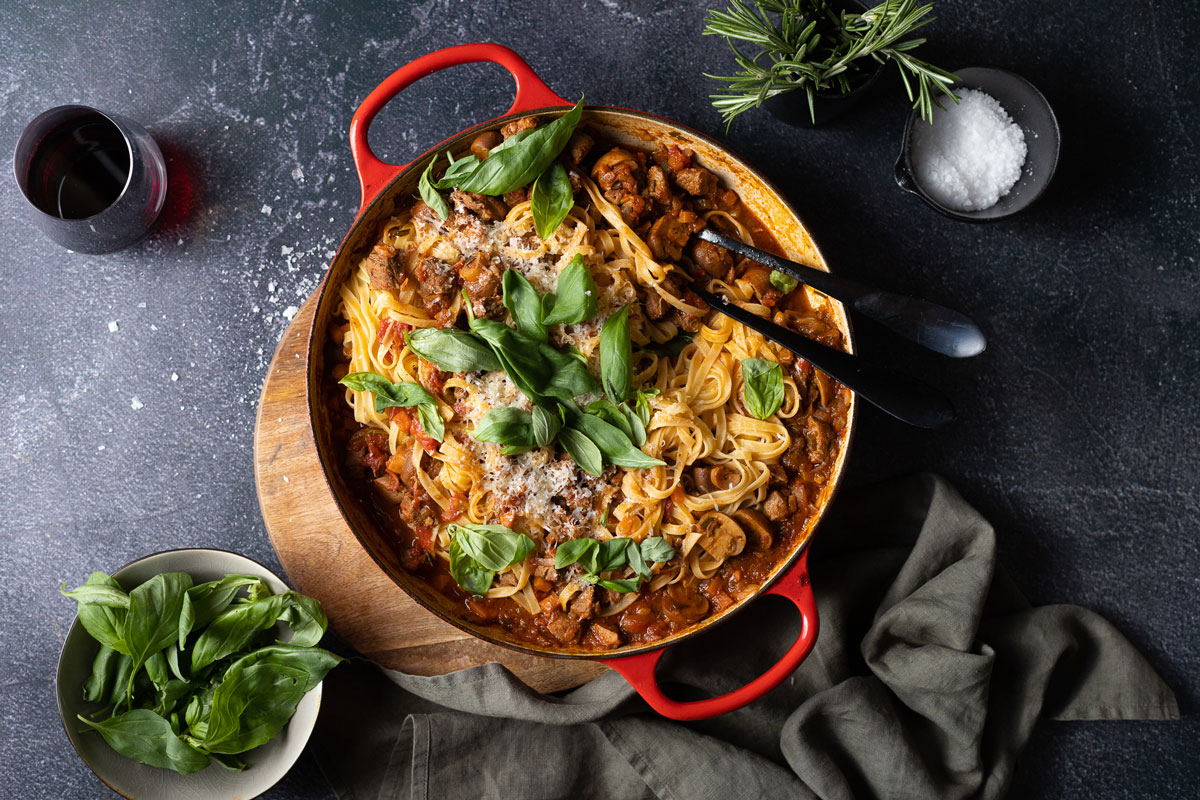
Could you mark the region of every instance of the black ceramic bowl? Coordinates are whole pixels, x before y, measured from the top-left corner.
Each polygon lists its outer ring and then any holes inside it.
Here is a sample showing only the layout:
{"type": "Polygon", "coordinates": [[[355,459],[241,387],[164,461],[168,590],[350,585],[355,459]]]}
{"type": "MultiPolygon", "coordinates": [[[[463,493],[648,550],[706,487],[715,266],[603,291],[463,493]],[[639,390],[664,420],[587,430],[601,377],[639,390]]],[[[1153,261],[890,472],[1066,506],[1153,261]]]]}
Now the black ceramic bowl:
{"type": "Polygon", "coordinates": [[[911,136],[915,125],[924,124],[918,112],[912,111],[905,127],[900,155],[895,165],[895,179],[901,188],[916,195],[937,211],[953,219],[972,222],[993,221],[1016,214],[1031,205],[1049,185],[1057,164],[1060,145],[1060,134],[1055,116],[1049,104],[1039,90],[1021,76],[999,69],[977,67],[960,69],[954,72],[962,79],[952,89],[966,88],[980,90],[996,99],[1023,130],[1028,153],[1017,184],[992,207],[976,211],[959,211],[946,208],[928,195],[918,183],[910,161],[911,136]]]}

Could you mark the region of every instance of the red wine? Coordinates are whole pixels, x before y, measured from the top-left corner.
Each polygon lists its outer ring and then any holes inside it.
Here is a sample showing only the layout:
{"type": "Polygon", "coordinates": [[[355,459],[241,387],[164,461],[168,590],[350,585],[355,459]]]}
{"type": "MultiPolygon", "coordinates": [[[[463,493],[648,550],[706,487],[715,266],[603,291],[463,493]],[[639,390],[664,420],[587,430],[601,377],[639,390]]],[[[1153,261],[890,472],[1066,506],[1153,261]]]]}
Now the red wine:
{"type": "Polygon", "coordinates": [[[54,128],[39,143],[30,163],[28,192],[31,200],[45,213],[65,219],[82,219],[96,215],[112,205],[122,193],[128,180],[130,167],[129,146],[121,132],[112,122],[101,114],[89,112],[73,118],[54,128]]]}

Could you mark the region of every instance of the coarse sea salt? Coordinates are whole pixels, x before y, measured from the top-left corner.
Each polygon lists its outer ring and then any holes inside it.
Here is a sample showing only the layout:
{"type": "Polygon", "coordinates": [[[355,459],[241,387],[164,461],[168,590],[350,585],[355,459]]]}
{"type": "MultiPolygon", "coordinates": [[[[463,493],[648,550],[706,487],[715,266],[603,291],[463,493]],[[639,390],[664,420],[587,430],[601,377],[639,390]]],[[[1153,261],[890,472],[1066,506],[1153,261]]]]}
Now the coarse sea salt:
{"type": "Polygon", "coordinates": [[[1027,153],[1024,133],[995,98],[979,90],[963,89],[956,92],[960,102],[935,112],[933,125],[920,123],[914,128],[910,158],[918,184],[936,202],[954,211],[977,211],[992,207],[1010,191],[1020,177],[1027,153]]]}

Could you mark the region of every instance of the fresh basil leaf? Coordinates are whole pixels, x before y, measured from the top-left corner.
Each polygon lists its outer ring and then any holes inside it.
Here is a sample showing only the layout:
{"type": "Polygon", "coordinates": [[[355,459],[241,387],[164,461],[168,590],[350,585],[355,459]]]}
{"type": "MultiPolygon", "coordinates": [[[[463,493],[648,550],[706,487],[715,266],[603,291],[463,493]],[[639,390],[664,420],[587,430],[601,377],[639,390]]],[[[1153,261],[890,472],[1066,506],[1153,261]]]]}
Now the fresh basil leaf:
{"type": "Polygon", "coordinates": [[[643,556],[637,543],[632,543],[627,547],[626,556],[629,566],[642,578],[647,579],[652,576],[652,571],[643,556]]]}
{"type": "Polygon", "coordinates": [[[444,220],[449,218],[449,210],[445,201],[429,180],[436,158],[432,158],[420,177],[418,186],[420,195],[423,201],[431,208],[444,220]]]}
{"type": "Polygon", "coordinates": [[[640,549],[641,555],[646,562],[667,562],[674,558],[676,553],[673,547],[662,537],[650,537],[645,539],[641,542],[640,549]]]}
{"type": "Polygon", "coordinates": [[[436,189],[445,189],[454,187],[475,169],[480,161],[472,154],[468,153],[462,158],[457,160],[446,150],[445,155],[448,162],[447,168],[440,179],[432,183],[436,189]]]}
{"type": "Polygon", "coordinates": [[[516,533],[507,527],[495,525],[452,524],[448,527],[454,539],[458,541],[464,553],[486,569],[500,571],[524,560],[534,547],[534,542],[529,536],[516,533]]]}
{"type": "Polygon", "coordinates": [[[82,716],[77,718],[98,732],[115,751],[142,764],[169,769],[185,775],[200,771],[210,764],[208,756],[188,744],[175,734],[168,720],[148,709],[135,709],[99,722],[94,722],[82,716]]]}
{"type": "Polygon", "coordinates": [[[151,655],[145,662],[144,668],[147,675],[156,688],[160,689],[165,686],[169,678],[166,660],[162,650],[151,655]]]}
{"type": "Polygon", "coordinates": [[[168,665],[173,675],[180,680],[187,680],[187,678],[183,673],[180,665],[179,658],[180,648],[173,644],[164,650],[164,655],[168,665]]]}
{"type": "Polygon", "coordinates": [[[599,346],[602,384],[606,394],[613,403],[621,403],[633,393],[632,349],[629,330],[628,307],[626,306],[605,321],[600,334],[599,346]]]}
{"type": "Polygon", "coordinates": [[[606,506],[603,511],[601,518],[599,522],[600,527],[605,527],[610,513],[610,506],[606,506]]]}
{"type": "MultiPolygon", "coordinates": [[[[92,672],[83,684],[83,697],[85,701],[106,704],[113,693],[114,683],[120,671],[121,660],[129,661],[129,657],[118,652],[110,647],[102,645],[93,660],[92,672]]],[[[123,682],[120,687],[123,692],[125,687],[123,682]]],[[[123,680],[128,681],[128,673],[123,680]]]]}
{"type": "Polygon", "coordinates": [[[419,421],[426,434],[438,442],[443,441],[445,433],[444,422],[436,404],[420,403],[416,406],[419,421]]]}
{"type": "Polygon", "coordinates": [[[573,420],[571,425],[585,435],[600,451],[607,460],[616,465],[640,469],[665,465],[663,461],[648,456],[634,446],[628,437],[617,428],[595,416],[583,413],[573,420]]]}
{"type": "Polygon", "coordinates": [[[785,295],[791,292],[800,283],[797,279],[778,271],[773,270],[769,279],[772,286],[776,288],[780,295],[785,295]]]}
{"type": "Polygon", "coordinates": [[[564,401],[595,391],[599,386],[587,368],[587,364],[568,352],[556,349],[548,345],[541,345],[539,349],[540,353],[553,370],[549,380],[543,388],[544,393],[564,401]]]}
{"type": "Polygon", "coordinates": [[[557,546],[555,554],[555,569],[563,569],[577,562],[585,561],[585,568],[595,563],[595,552],[600,548],[597,540],[590,538],[580,538],[563,542],[557,546]]]}
{"type": "Polygon", "coordinates": [[[87,583],[70,591],[59,589],[62,595],[74,599],[81,605],[98,605],[111,608],[128,609],[130,604],[129,595],[120,588],[116,581],[103,573],[92,573],[87,583]],[[111,582],[101,582],[104,578],[111,582]]]}
{"type": "Polygon", "coordinates": [[[254,587],[261,584],[260,579],[254,576],[231,574],[221,579],[198,584],[188,590],[180,620],[180,649],[185,648],[185,639],[191,631],[205,628],[223,611],[232,604],[237,593],[244,587],[254,587]],[[189,612],[192,616],[191,623],[185,627],[185,617],[189,612]]]}
{"type": "Polygon", "coordinates": [[[626,550],[637,546],[631,539],[623,537],[614,537],[600,542],[597,557],[596,568],[590,571],[597,574],[619,568],[627,563],[626,550]]]}
{"type": "Polygon", "coordinates": [[[207,735],[208,721],[210,717],[213,692],[216,684],[210,684],[191,698],[185,710],[184,717],[191,736],[202,739],[207,735]]]}
{"type": "Polygon", "coordinates": [[[636,393],[635,410],[644,427],[648,427],[650,423],[651,410],[649,400],[659,394],[659,389],[655,388],[644,390],[640,390],[636,393]]]}
{"type": "Polygon", "coordinates": [[[246,768],[246,763],[234,755],[219,753],[210,753],[209,755],[213,762],[228,770],[236,772],[244,771],[246,768]]]}
{"type": "Polygon", "coordinates": [[[621,408],[605,397],[588,404],[585,413],[596,416],[621,430],[628,438],[633,439],[633,431],[628,418],[621,408]]]}
{"type": "Polygon", "coordinates": [[[471,434],[476,440],[518,447],[533,448],[533,426],[531,414],[523,410],[515,407],[491,408],[476,425],[471,434]]]}
{"type": "MultiPolygon", "coordinates": [[[[193,692],[197,687],[190,681],[174,679],[167,679],[158,689],[156,696],[155,712],[164,717],[169,718],[173,714],[179,701],[193,692]]],[[[172,730],[178,734],[173,723],[172,730]]]]}
{"type": "Polygon", "coordinates": [[[284,595],[273,595],[248,603],[235,605],[220,614],[197,638],[192,647],[192,670],[199,670],[246,647],[258,632],[273,626],[289,606],[288,598],[284,595]]]}
{"type": "MultiPolygon", "coordinates": [[[[542,354],[543,343],[524,335],[502,323],[494,320],[476,318],[470,322],[471,329],[492,348],[508,376],[523,394],[535,401],[542,396],[546,385],[554,372],[554,368],[542,354]]],[[[549,351],[554,351],[547,345],[543,346],[549,351]]]]}
{"type": "Polygon", "coordinates": [[[532,415],[532,441],[535,447],[543,447],[552,443],[562,427],[562,421],[558,414],[552,413],[539,405],[534,407],[532,415]]]}
{"type": "Polygon", "coordinates": [[[559,227],[571,210],[574,204],[573,189],[566,170],[560,162],[554,161],[536,178],[530,192],[531,210],[536,230],[541,239],[548,240],[559,227]]]}
{"type": "MultiPolygon", "coordinates": [[[[501,195],[530,183],[548,167],[565,147],[581,118],[582,106],[581,101],[564,115],[550,123],[518,133],[490,151],[487,158],[477,163],[469,174],[461,177],[455,176],[453,185],[464,191],[490,195],[501,195]]],[[[444,189],[445,176],[438,186],[444,189]]]]}
{"type": "Polygon", "coordinates": [[[641,577],[617,580],[601,579],[595,576],[585,575],[585,579],[597,578],[591,581],[602,588],[621,593],[628,593],[637,591],[642,581],[641,577]]]}
{"type": "Polygon", "coordinates": [[[448,550],[450,573],[460,587],[473,594],[482,596],[488,591],[495,576],[495,572],[480,565],[464,552],[456,536],[451,541],[448,550]]]}
{"type": "Polygon", "coordinates": [[[374,394],[374,407],[377,414],[390,407],[417,407],[418,418],[425,433],[440,443],[444,437],[444,423],[437,408],[437,401],[424,387],[415,382],[407,381],[395,383],[389,381],[381,375],[371,372],[359,372],[346,375],[338,382],[356,391],[366,391],[374,394]]]}
{"type": "Polygon", "coordinates": [[[210,752],[233,754],[242,752],[264,744],[276,735],[291,718],[304,695],[308,674],[303,668],[263,662],[237,668],[231,666],[214,690],[206,735],[203,740],[203,747],[210,752]]]}
{"type": "Polygon", "coordinates": [[[744,388],[743,395],[747,408],[754,417],[764,421],[778,411],[784,400],[784,386],[781,366],[778,362],[757,358],[742,359],[741,365],[744,388]]]}
{"type": "Polygon", "coordinates": [[[627,402],[618,407],[627,420],[630,430],[629,432],[630,438],[635,447],[639,448],[645,445],[647,438],[647,432],[644,424],[639,414],[633,409],[629,407],[627,402]]]}
{"type": "Polygon", "coordinates": [[[547,342],[546,328],[542,318],[542,303],[536,291],[526,277],[517,270],[507,269],[502,277],[502,301],[512,318],[519,332],[540,342],[547,342]]]}
{"type": "Polygon", "coordinates": [[[600,476],[603,470],[603,461],[601,451],[593,441],[586,435],[569,427],[565,427],[558,433],[558,441],[567,453],[581,469],[594,476],[600,476]]]}
{"type": "Polygon", "coordinates": [[[688,344],[694,340],[694,333],[682,331],[665,342],[659,343],[652,342],[638,345],[639,350],[656,355],[670,357],[678,356],[688,344]]]}
{"type": "Polygon", "coordinates": [[[124,631],[127,614],[128,598],[116,580],[101,572],[93,572],[86,583],[71,593],[63,592],[66,596],[72,596],[76,592],[86,589],[85,597],[77,600],[77,616],[80,622],[92,637],[102,645],[107,646],[125,655],[129,655],[129,649],[125,639],[124,631]],[[124,595],[124,601],[114,596],[113,591],[124,595]],[[95,590],[102,590],[102,595],[92,594],[95,590]],[[104,603],[92,602],[103,597],[104,603]]]}
{"type": "Polygon", "coordinates": [[[559,275],[557,289],[552,306],[544,315],[545,324],[576,324],[594,317],[598,312],[598,290],[590,271],[579,254],[576,254],[559,275]]]}
{"type": "Polygon", "coordinates": [[[175,572],[156,575],[129,592],[130,603],[124,631],[124,637],[128,645],[135,673],[152,656],[176,641],[178,637],[179,620],[186,591],[192,587],[192,579],[187,573],[175,572]]]}
{"type": "Polygon", "coordinates": [[[377,373],[371,372],[358,372],[346,375],[338,382],[356,391],[371,392],[375,398],[375,412],[380,413],[389,407],[409,407],[421,404],[436,405],[436,399],[419,383],[408,381],[393,383],[377,373]]]}
{"type": "Polygon", "coordinates": [[[328,626],[327,617],[320,602],[315,599],[290,590],[284,596],[287,600],[287,607],[279,619],[287,623],[293,634],[287,643],[293,646],[303,648],[312,648],[320,642],[328,626]]]}
{"type": "Polygon", "coordinates": [[[502,365],[489,347],[477,337],[468,332],[452,328],[422,328],[405,333],[406,344],[421,358],[435,364],[442,370],[455,373],[500,370],[502,365]]]}

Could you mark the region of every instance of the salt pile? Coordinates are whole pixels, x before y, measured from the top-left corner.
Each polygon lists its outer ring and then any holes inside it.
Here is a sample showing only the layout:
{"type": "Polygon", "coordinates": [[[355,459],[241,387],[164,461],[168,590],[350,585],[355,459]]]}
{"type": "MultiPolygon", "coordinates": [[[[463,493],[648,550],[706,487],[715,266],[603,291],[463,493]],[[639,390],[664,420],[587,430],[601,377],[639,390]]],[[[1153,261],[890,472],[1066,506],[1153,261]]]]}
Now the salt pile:
{"type": "Polygon", "coordinates": [[[980,90],[963,89],[957,92],[959,102],[935,113],[933,124],[918,124],[913,132],[911,158],[917,182],[933,200],[949,209],[960,211],[984,210],[993,206],[1008,193],[1020,177],[1027,153],[1024,134],[998,101],[980,90]]]}

